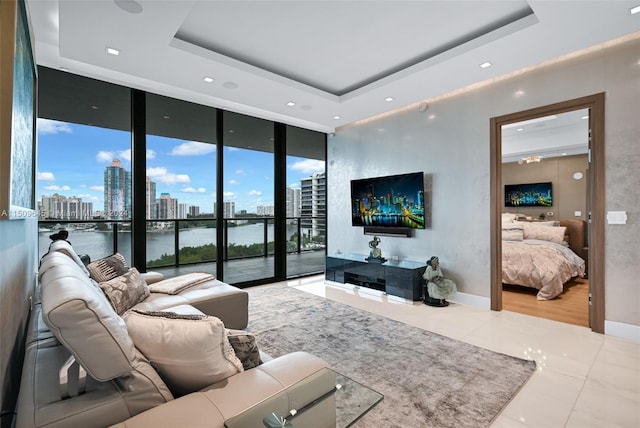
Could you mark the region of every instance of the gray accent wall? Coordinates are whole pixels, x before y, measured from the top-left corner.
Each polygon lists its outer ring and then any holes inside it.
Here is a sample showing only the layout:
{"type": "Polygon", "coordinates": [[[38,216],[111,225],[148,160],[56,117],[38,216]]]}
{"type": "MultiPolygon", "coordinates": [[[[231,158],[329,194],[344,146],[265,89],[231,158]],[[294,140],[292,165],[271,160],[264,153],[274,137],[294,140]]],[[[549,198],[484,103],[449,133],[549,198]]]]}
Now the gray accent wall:
{"type": "Polygon", "coordinates": [[[456,281],[461,292],[487,298],[490,294],[490,181],[489,173],[490,118],[598,93],[605,92],[606,211],[627,211],[627,225],[605,225],[605,320],[640,327],[640,262],[640,176],[639,172],[640,158],[640,39],[635,35],[622,42],[527,70],[507,78],[500,78],[430,100],[428,109],[420,111],[417,104],[340,128],[327,141],[328,255],[338,251],[367,253],[370,236],[364,235],[361,227],[352,227],[350,220],[350,180],[368,177],[418,171],[424,171],[431,183],[431,225],[429,229],[415,231],[413,238],[381,237],[380,246],[384,257],[398,256],[402,259],[421,261],[438,254],[445,275],[456,281]]]}

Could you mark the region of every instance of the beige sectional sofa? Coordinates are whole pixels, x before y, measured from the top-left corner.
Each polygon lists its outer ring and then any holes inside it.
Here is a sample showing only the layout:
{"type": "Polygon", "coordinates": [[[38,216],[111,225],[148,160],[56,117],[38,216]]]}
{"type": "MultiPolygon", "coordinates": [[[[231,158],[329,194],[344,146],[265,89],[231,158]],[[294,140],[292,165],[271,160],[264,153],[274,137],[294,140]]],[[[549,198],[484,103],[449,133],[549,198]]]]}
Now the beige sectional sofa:
{"type": "MultiPolygon", "coordinates": [[[[39,276],[40,300],[34,303],[25,345],[25,357],[17,408],[16,427],[224,427],[226,423],[242,427],[261,427],[263,418],[273,413],[287,415],[292,409],[300,409],[328,394],[326,398],[295,417],[297,426],[331,427],[335,425],[335,401],[330,393],[335,386],[335,375],[322,359],[304,352],[296,352],[267,361],[253,368],[243,370],[226,339],[226,328],[241,329],[247,326],[247,292],[214,279],[191,287],[176,294],[148,293],[144,299],[121,315],[112,306],[113,301],[89,275],[84,265],[66,241],[55,241],[41,261],[39,276]],[[184,339],[184,354],[169,349],[172,339],[184,339]],[[192,334],[198,330],[208,334],[211,329],[211,334],[194,346],[192,334]],[[191,378],[216,380],[189,390],[191,378]],[[166,368],[179,374],[180,391],[175,390],[176,378],[168,379],[166,368]],[[149,331],[166,332],[155,340],[149,331]],[[198,352],[207,352],[202,361],[194,359],[198,352]],[[145,355],[140,349],[153,349],[154,355],[145,355]],[[193,319],[177,316],[184,313],[195,314],[193,319]],[[222,365],[227,372],[210,372],[222,365]],[[177,317],[175,321],[166,312],[177,317]]],[[[160,279],[157,275],[146,275],[150,282],[160,279]]]]}

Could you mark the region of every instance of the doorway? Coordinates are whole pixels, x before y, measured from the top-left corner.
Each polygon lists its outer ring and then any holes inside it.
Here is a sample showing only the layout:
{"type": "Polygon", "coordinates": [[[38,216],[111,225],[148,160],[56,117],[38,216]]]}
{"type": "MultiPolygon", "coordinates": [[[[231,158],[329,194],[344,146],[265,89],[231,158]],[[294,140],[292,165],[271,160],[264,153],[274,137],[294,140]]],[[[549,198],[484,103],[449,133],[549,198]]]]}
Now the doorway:
{"type": "Polygon", "coordinates": [[[604,157],[604,92],[589,96],[502,116],[491,118],[490,122],[491,162],[491,204],[492,208],[491,219],[491,309],[498,311],[503,310],[502,293],[502,257],[501,214],[503,209],[502,190],[502,132],[503,126],[519,122],[535,120],[539,118],[584,109],[589,111],[589,143],[588,152],[590,172],[587,176],[587,198],[590,211],[587,215],[589,248],[587,260],[589,283],[589,326],[595,332],[604,333],[604,157]]]}

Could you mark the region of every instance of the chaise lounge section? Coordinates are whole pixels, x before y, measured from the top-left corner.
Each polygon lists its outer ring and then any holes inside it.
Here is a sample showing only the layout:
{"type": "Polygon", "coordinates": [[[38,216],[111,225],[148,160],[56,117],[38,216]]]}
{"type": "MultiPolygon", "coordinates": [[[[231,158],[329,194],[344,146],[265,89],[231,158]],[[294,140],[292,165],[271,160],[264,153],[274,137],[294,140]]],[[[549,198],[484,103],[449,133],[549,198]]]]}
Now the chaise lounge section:
{"type": "MultiPolygon", "coordinates": [[[[158,337],[158,344],[188,335],[203,326],[214,329],[225,319],[222,331],[218,329],[194,346],[177,350],[188,358],[226,335],[224,327],[241,328],[246,327],[247,293],[220,281],[198,284],[177,294],[150,295],[123,314],[118,313],[101,287],[91,280],[86,269],[69,244],[56,242],[41,261],[39,276],[40,300],[33,306],[25,347],[25,357],[16,420],[16,427],[177,427],[223,427],[230,419],[240,426],[262,426],[262,419],[273,412],[286,416],[292,409],[299,409],[332,391],[335,386],[335,375],[324,360],[304,352],[294,352],[245,370],[234,355],[224,357],[224,349],[231,349],[227,342],[221,340],[219,353],[213,352],[203,362],[204,366],[184,365],[181,357],[148,355],[141,352],[145,344],[133,341],[134,325],[125,319],[143,316],[150,327],[177,328],[174,335],[158,337]],[[183,383],[179,391],[165,374],[166,367],[184,374],[180,379],[216,379],[207,385],[183,383]],[[209,365],[226,367],[224,372],[211,374],[209,365]],[[215,313],[220,307],[221,318],[215,313]],[[172,315],[156,317],[159,313],[172,315]]],[[[335,400],[330,396],[295,418],[299,424],[321,427],[335,426],[335,400]]]]}

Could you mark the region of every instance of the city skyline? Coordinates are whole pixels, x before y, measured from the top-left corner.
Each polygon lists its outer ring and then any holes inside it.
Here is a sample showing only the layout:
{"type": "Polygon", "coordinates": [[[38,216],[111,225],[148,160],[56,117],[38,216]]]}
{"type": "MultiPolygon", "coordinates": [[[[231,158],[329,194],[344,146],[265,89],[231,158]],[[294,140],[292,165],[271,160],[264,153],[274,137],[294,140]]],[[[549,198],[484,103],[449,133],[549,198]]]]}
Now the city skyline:
{"type": "MultiPolygon", "coordinates": [[[[36,191],[37,200],[55,193],[69,197],[78,197],[96,207],[104,207],[104,170],[117,158],[127,171],[131,171],[131,136],[129,132],[43,119],[38,119],[38,157],[36,191]]],[[[216,145],[147,135],[147,164],[146,175],[156,183],[157,195],[168,193],[182,203],[198,207],[201,213],[212,213],[216,196],[215,187],[216,145]]],[[[236,210],[257,213],[257,207],[273,205],[273,153],[225,147],[224,202],[235,202],[236,210]]],[[[302,179],[324,171],[324,161],[301,158],[287,157],[287,186],[299,187],[302,179]]]]}

